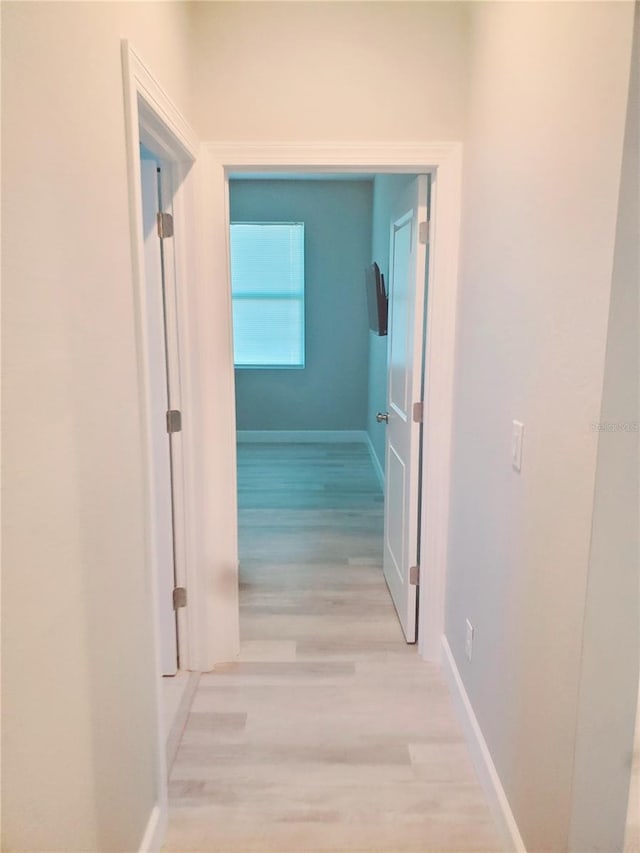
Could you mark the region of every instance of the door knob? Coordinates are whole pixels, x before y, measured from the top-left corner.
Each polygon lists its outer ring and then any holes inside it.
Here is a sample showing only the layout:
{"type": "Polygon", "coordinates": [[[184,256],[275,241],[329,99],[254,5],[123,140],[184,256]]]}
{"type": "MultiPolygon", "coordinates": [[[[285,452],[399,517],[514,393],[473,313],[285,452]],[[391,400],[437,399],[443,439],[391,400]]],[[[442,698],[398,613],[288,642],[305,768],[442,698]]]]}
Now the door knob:
{"type": "Polygon", "coordinates": [[[376,419],[378,423],[382,423],[383,422],[388,423],[389,419],[389,415],[388,412],[378,412],[376,415],[376,419]]]}

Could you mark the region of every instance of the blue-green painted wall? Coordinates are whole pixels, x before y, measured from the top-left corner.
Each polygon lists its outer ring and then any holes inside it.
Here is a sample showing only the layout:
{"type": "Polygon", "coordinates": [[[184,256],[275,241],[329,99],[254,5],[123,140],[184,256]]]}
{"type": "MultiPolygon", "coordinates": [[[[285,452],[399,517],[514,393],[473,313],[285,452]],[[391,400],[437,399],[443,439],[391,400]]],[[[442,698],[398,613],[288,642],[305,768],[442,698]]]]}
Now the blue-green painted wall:
{"type": "Polygon", "coordinates": [[[368,325],[364,273],[371,256],[372,210],[372,183],[367,181],[265,180],[238,180],[230,182],[230,221],[303,221],[305,225],[305,275],[306,365],[302,370],[236,369],[237,429],[242,430],[364,430],[367,422],[368,388],[368,325]]]}

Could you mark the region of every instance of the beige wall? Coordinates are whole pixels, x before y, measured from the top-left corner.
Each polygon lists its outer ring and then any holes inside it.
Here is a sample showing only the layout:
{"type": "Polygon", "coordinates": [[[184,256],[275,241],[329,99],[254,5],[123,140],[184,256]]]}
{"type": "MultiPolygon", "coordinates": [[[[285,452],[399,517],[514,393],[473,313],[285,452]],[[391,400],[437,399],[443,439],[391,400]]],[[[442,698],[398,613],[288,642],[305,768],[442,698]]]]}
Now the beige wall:
{"type": "Polygon", "coordinates": [[[3,358],[4,384],[3,841],[5,850],[136,850],[156,795],[150,601],[144,544],[140,422],[135,345],[119,38],[127,36],[204,139],[273,141],[458,139],[467,134],[447,636],[525,840],[532,850],[564,850],[568,846],[583,635],[598,439],[590,427],[601,415],[631,36],[630,3],[473,3],[471,30],[463,3],[8,3],[3,3],[3,358]],[[509,467],[511,419],[525,421],[524,470],[518,476],[509,467]],[[472,665],[463,656],[463,628],[467,616],[477,627],[472,665]]]}
{"type": "Polygon", "coordinates": [[[619,200],[602,403],[599,420],[596,478],[581,668],[570,843],[570,849],[587,853],[604,853],[623,849],[638,690],[640,590],[638,509],[640,446],[639,441],[640,415],[638,407],[639,367],[640,199],[640,103],[639,98],[640,48],[640,14],[637,8],[632,83],[629,96],[619,200]]]}
{"type": "Polygon", "coordinates": [[[140,418],[129,229],[120,37],[130,38],[184,112],[192,113],[188,67],[189,7],[168,3],[10,3],[2,3],[3,163],[3,511],[3,850],[136,850],[157,795],[154,690],[149,581],[144,542],[140,418]]]}
{"type": "Polygon", "coordinates": [[[465,161],[449,574],[446,634],[527,847],[537,852],[567,850],[571,809],[575,735],[598,440],[590,425],[600,419],[630,58],[633,7],[632,3],[481,3],[472,8],[469,121],[465,161]],[[514,418],[525,422],[523,472],[514,473],[510,460],[511,423],[514,418]],[[475,625],[473,661],[469,664],[464,653],[465,618],[475,625]]]}
{"type": "Polygon", "coordinates": [[[339,3],[208,2],[195,4],[195,90],[199,113],[198,129],[204,139],[217,140],[269,141],[366,140],[431,140],[460,139],[464,124],[466,80],[467,20],[464,3],[347,2],[339,3]]]}

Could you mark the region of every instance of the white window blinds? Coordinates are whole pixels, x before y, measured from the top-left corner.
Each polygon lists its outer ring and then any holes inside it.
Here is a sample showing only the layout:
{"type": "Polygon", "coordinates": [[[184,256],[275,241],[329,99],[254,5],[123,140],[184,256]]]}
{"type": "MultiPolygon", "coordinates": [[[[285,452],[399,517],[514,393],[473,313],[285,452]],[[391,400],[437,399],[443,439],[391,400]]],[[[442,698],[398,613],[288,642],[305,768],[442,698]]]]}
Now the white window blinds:
{"type": "Polygon", "coordinates": [[[304,223],[260,223],[231,223],[231,268],[235,365],[241,367],[304,367],[304,223]]]}

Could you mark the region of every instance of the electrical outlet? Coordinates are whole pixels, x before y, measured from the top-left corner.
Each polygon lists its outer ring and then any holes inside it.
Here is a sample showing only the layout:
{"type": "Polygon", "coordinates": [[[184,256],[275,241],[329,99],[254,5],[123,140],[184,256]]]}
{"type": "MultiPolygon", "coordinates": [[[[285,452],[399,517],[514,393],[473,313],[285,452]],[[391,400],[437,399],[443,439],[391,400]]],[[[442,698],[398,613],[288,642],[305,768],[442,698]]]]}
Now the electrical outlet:
{"type": "Polygon", "coordinates": [[[522,422],[513,419],[512,430],[511,461],[512,467],[515,471],[520,472],[522,465],[523,433],[524,431],[524,426],[522,422]]]}
{"type": "Polygon", "coordinates": [[[466,623],[465,646],[465,653],[468,660],[471,661],[472,657],[473,647],[474,632],[474,628],[471,622],[467,618],[466,623]]]}

